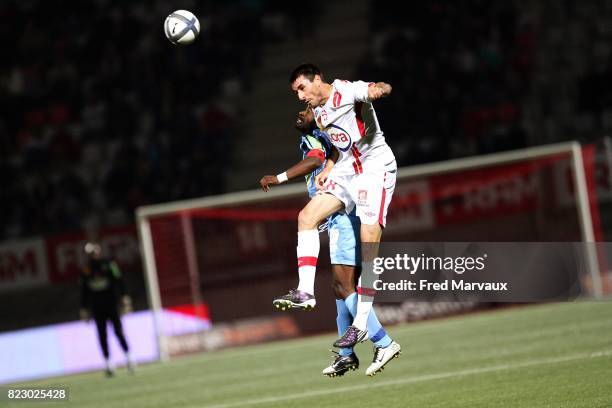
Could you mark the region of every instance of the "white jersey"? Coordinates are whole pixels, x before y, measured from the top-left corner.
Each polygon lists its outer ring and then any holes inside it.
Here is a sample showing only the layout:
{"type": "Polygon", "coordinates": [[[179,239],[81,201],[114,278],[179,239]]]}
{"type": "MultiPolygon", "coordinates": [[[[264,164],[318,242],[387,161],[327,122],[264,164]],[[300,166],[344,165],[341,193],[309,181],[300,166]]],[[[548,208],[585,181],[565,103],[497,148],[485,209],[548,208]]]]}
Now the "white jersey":
{"type": "Polygon", "coordinates": [[[332,83],[333,87],[329,98],[325,104],[314,109],[315,119],[320,128],[327,133],[332,144],[338,149],[340,156],[333,169],[334,173],[338,175],[355,175],[362,174],[364,170],[385,169],[396,169],[395,157],[387,144],[381,130],[372,104],[368,98],[368,87],[373,84],[360,81],[352,82],[340,80],[336,80],[332,83]]]}

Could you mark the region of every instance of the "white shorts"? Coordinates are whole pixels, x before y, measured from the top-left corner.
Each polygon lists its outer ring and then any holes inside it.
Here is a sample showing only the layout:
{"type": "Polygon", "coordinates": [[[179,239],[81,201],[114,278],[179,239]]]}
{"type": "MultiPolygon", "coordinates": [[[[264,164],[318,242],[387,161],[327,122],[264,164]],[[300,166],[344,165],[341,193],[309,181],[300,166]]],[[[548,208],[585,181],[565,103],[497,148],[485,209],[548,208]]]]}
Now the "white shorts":
{"type": "Polygon", "coordinates": [[[344,203],[346,213],[351,213],[354,208],[356,208],[356,214],[359,218],[362,224],[369,225],[379,224],[384,228],[386,224],[386,217],[388,209],[395,188],[397,169],[394,167],[390,169],[370,170],[360,174],[343,176],[335,175],[332,169],[324,188],[324,192],[335,196],[344,203]]]}

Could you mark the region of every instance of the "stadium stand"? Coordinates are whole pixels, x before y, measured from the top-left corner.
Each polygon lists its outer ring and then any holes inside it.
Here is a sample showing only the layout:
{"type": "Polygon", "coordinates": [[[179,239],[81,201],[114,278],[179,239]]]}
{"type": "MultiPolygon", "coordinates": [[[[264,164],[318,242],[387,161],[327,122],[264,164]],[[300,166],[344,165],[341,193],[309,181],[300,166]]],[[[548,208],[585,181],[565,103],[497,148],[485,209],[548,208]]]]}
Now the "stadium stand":
{"type": "Polygon", "coordinates": [[[241,93],[250,86],[250,74],[257,65],[261,47],[267,41],[277,41],[279,33],[274,21],[285,21],[284,25],[298,27],[295,17],[265,2],[199,3],[181,2],[202,17],[203,34],[194,46],[177,49],[164,39],[160,23],[169,11],[163,1],[127,4],[117,1],[97,1],[90,5],[61,2],[64,6],[41,1],[5,2],[0,6],[0,14],[5,20],[0,35],[4,40],[6,57],[0,63],[0,105],[4,114],[0,122],[0,140],[2,195],[0,217],[0,240],[81,229],[91,225],[115,225],[133,221],[133,208],[139,205],[220,193],[225,191],[225,173],[234,143],[239,136],[236,119],[241,93]],[[48,18],[62,9],[61,18],[48,18]]]}
{"type": "MultiPolygon", "coordinates": [[[[315,26],[307,13],[296,14],[286,1],[178,2],[201,17],[203,33],[193,46],[177,49],[164,39],[161,23],[169,11],[167,1],[129,2],[106,0],[85,3],[32,1],[0,3],[0,33],[6,57],[0,63],[0,241],[134,223],[133,209],[138,206],[256,187],[258,176],[293,162],[299,156],[290,126],[299,107],[288,90],[286,78],[291,68],[305,58],[321,64],[325,72],[342,78],[389,81],[394,87],[394,97],[379,102],[376,108],[401,166],[572,139],[591,141],[612,130],[612,97],[605,81],[611,70],[612,2],[498,1],[472,0],[460,3],[438,0],[407,4],[410,11],[399,14],[391,1],[345,1],[313,4],[320,18],[315,26]],[[343,24],[332,24],[341,11],[343,24]]],[[[75,318],[75,283],[64,283],[56,288],[30,293],[41,302],[0,318],[0,331],[75,318]],[[32,311],[55,309],[44,316],[32,311]]],[[[147,305],[140,276],[132,284],[136,309],[147,305]]],[[[23,291],[0,297],[0,311],[24,298],[23,291]]]]}

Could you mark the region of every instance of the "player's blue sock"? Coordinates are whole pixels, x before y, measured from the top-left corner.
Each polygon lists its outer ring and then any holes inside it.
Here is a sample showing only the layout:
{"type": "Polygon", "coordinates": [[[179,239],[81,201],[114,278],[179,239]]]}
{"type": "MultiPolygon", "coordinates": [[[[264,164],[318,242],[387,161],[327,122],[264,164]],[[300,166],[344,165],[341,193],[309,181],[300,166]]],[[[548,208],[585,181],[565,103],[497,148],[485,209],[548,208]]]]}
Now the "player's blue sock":
{"type": "MultiPolygon", "coordinates": [[[[392,341],[390,337],[389,337],[377,318],[377,317],[373,308],[368,315],[367,328],[370,339],[377,347],[386,347],[390,345],[392,341]]],[[[352,316],[355,316],[357,311],[357,305],[358,297],[357,293],[352,293],[344,301],[352,316]]]]}
{"type": "MultiPolygon", "coordinates": [[[[337,313],[337,324],[339,336],[342,336],[346,331],[352,322],[353,318],[349,310],[346,305],[344,300],[340,300],[336,299],[337,313]]],[[[340,348],[339,354],[343,356],[347,356],[353,353],[353,348],[340,348]]]]}

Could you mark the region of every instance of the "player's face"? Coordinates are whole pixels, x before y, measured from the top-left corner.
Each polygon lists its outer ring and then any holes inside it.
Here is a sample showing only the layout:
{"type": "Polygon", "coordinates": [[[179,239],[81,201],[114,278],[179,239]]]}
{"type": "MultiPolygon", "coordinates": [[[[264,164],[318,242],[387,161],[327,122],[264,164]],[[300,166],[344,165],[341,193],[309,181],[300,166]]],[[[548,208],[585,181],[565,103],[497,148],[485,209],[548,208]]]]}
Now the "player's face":
{"type": "Polygon", "coordinates": [[[313,82],[301,74],[291,85],[291,89],[297,96],[299,100],[308,104],[309,106],[314,107],[321,105],[322,99],[321,84],[323,84],[319,75],[315,75],[313,82]]]}
{"type": "Polygon", "coordinates": [[[90,242],[85,245],[84,250],[91,258],[97,259],[101,257],[101,254],[102,250],[100,244],[90,242]]]}
{"type": "Polygon", "coordinates": [[[308,108],[299,112],[296,120],[295,125],[297,129],[303,132],[307,132],[311,130],[313,126],[314,119],[314,115],[312,109],[308,108]]]}

